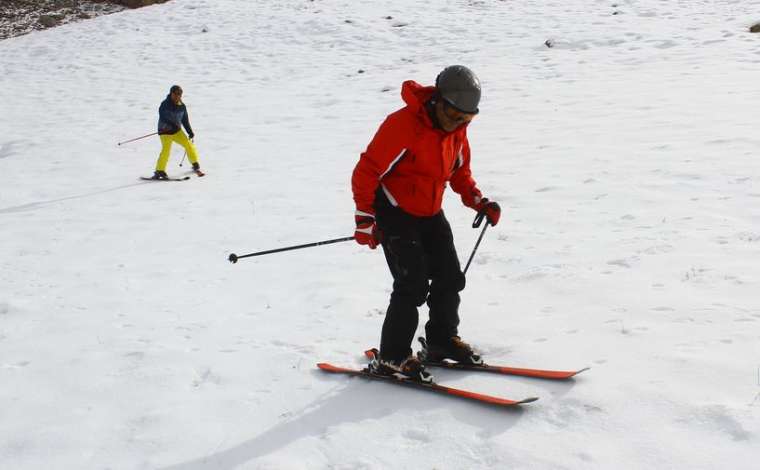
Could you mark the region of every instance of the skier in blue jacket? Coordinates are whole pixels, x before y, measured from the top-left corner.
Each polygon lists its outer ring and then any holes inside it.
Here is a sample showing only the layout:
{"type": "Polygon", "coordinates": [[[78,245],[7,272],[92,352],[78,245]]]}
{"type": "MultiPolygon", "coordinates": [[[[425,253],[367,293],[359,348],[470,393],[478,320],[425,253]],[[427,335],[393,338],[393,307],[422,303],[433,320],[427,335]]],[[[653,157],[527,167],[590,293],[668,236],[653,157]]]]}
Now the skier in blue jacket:
{"type": "Polygon", "coordinates": [[[188,113],[185,105],[182,101],[183,89],[178,85],[172,85],[169,94],[159,107],[158,133],[161,140],[162,147],[153,177],[155,179],[168,179],[165,169],[169,158],[172,143],[176,142],[186,150],[188,158],[192,165],[193,170],[200,176],[204,175],[200,169],[197,152],[192,140],[195,135],[190,125],[188,113]],[[187,134],[181,130],[183,126],[187,134]]]}

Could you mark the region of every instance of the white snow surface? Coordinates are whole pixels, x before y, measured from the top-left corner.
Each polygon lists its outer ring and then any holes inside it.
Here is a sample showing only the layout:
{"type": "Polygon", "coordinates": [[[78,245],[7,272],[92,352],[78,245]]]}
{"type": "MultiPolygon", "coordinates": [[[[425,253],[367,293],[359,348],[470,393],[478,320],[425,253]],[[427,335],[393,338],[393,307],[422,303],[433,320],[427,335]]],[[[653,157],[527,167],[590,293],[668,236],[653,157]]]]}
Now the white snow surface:
{"type": "MultiPolygon", "coordinates": [[[[0,421],[0,469],[552,469],[755,469],[760,455],[760,138],[760,36],[746,31],[758,18],[757,1],[481,1],[179,0],[0,41],[0,421]],[[354,227],[350,172],[384,117],[401,106],[400,83],[408,78],[431,85],[438,71],[450,64],[468,64],[483,81],[481,112],[470,127],[474,175],[485,195],[502,203],[502,221],[486,233],[462,294],[460,334],[494,364],[557,369],[593,368],[571,381],[559,383],[484,374],[433,370],[441,383],[508,397],[540,396],[540,401],[511,410],[320,372],[317,361],[361,368],[363,350],[377,344],[392,282],[382,254],[351,242],[246,259],[232,266],[226,256],[352,235],[354,227]],[[175,184],[138,181],[152,172],[160,145],[156,136],[119,147],[115,143],[154,131],[158,105],[174,82],[182,84],[206,177],[175,184]]],[[[450,190],[444,201],[461,260],[466,260],[479,233],[470,227],[473,215],[450,190]]],[[[182,150],[175,146],[168,172],[182,176],[182,150]]]]}

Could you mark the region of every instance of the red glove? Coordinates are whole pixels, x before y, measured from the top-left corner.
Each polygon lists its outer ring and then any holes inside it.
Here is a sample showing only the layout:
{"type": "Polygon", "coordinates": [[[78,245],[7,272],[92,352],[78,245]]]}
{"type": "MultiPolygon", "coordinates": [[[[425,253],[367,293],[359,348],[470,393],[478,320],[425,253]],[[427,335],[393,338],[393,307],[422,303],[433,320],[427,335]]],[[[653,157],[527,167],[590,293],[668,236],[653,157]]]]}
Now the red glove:
{"type": "Polygon", "coordinates": [[[499,222],[501,209],[498,203],[490,201],[486,198],[482,198],[478,204],[474,207],[478,214],[484,214],[490,224],[494,226],[499,222]]]}
{"type": "Polygon", "coordinates": [[[376,225],[374,215],[372,214],[357,210],[355,216],[356,227],[354,236],[357,243],[364,245],[368,245],[371,249],[375,249],[380,242],[380,235],[376,225]]]}
{"type": "Polygon", "coordinates": [[[464,205],[473,209],[478,210],[478,204],[483,200],[481,192],[479,191],[477,187],[473,187],[461,195],[461,199],[464,205]]]}

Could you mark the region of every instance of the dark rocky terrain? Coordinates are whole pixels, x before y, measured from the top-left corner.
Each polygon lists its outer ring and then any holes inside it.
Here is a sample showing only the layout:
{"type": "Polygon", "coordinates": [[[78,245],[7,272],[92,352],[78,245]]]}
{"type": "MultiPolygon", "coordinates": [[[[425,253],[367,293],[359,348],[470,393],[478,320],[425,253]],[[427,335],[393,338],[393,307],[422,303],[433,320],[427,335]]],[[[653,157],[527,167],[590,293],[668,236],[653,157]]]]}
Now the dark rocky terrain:
{"type": "Polygon", "coordinates": [[[129,8],[137,8],[156,3],[162,3],[168,0],[1,0],[0,5],[0,40],[28,33],[35,30],[40,30],[119,11],[129,8]]]}

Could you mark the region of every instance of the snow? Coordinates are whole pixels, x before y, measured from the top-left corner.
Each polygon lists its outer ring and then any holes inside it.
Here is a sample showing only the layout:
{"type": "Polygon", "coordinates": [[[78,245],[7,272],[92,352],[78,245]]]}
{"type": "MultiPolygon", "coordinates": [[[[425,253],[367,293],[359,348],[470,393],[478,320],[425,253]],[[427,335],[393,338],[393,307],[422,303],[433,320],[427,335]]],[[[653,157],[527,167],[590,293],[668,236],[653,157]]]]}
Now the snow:
{"type": "MultiPolygon", "coordinates": [[[[0,194],[0,468],[323,469],[756,468],[760,433],[760,171],[757,114],[760,41],[746,29],[758,19],[754,2],[447,1],[418,4],[410,2],[179,0],[0,41],[0,168],[5,178],[0,194]],[[540,401],[509,411],[392,386],[325,374],[314,367],[318,361],[361,367],[363,350],[377,343],[391,283],[382,254],[350,242],[230,262],[226,256],[352,235],[354,210],[349,181],[354,164],[384,117],[401,106],[399,87],[406,78],[430,84],[439,70],[455,62],[470,66],[483,81],[482,111],[470,128],[474,174],[486,196],[502,203],[501,223],[488,230],[469,272],[461,309],[461,334],[495,364],[556,369],[593,368],[572,381],[554,384],[531,379],[434,370],[440,383],[508,397],[540,396],[540,401]],[[156,137],[118,147],[115,143],[154,131],[159,104],[173,83],[182,84],[206,177],[179,183],[142,182],[136,177],[151,174],[160,146],[156,137]]],[[[467,259],[479,232],[469,227],[474,214],[449,192],[444,203],[461,259],[467,259]]],[[[168,173],[180,176],[182,151],[175,147],[168,173]]]]}

